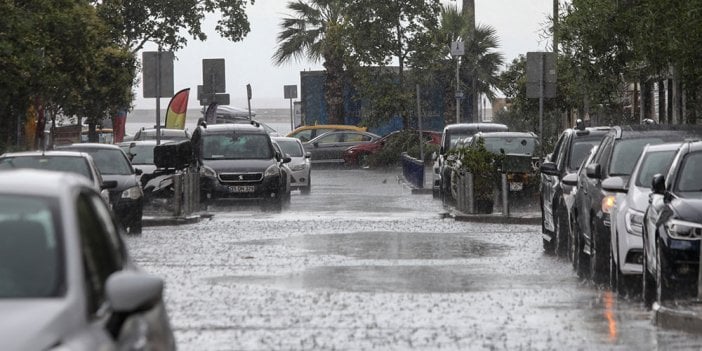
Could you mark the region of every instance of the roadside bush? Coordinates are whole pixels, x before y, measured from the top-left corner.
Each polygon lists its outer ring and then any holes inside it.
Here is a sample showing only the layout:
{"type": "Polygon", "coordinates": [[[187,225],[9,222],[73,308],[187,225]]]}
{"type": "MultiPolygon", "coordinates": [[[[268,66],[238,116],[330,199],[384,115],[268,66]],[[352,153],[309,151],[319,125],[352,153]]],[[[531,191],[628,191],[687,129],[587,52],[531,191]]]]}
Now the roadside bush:
{"type": "Polygon", "coordinates": [[[500,174],[498,170],[505,156],[495,154],[487,150],[485,147],[483,139],[478,139],[476,144],[449,151],[447,154],[447,161],[450,167],[457,169],[461,174],[470,173],[473,175],[475,207],[477,211],[490,213],[492,211],[494,195],[499,186],[500,174]]]}
{"type": "MultiPolygon", "coordinates": [[[[400,165],[401,155],[404,152],[413,157],[419,159],[420,155],[418,132],[410,130],[404,130],[397,136],[389,139],[380,151],[368,157],[368,165],[372,167],[388,167],[400,165]]],[[[431,158],[431,153],[438,151],[439,146],[425,143],[424,146],[425,161],[431,158]]]]}

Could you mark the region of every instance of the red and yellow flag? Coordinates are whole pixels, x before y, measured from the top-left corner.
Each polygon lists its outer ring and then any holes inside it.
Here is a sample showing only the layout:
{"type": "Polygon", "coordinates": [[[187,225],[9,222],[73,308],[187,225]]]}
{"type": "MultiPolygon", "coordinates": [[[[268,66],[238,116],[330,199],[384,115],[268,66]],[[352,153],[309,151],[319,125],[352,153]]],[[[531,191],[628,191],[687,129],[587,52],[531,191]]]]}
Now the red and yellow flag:
{"type": "Polygon", "coordinates": [[[186,115],[188,103],[189,93],[190,88],[187,88],[180,91],[174,95],[169,103],[165,119],[165,128],[174,129],[184,129],[185,125],[186,115]]]}

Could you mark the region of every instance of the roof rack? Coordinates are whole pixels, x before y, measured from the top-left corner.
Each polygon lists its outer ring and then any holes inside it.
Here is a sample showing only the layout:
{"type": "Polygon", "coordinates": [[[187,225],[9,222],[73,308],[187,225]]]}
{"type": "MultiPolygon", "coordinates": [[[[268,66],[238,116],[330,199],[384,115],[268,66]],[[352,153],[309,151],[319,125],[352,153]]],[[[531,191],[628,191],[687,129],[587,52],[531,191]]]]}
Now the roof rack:
{"type": "Polygon", "coordinates": [[[250,124],[256,127],[260,127],[260,124],[257,122],[253,120],[252,121],[251,119],[250,124]]]}

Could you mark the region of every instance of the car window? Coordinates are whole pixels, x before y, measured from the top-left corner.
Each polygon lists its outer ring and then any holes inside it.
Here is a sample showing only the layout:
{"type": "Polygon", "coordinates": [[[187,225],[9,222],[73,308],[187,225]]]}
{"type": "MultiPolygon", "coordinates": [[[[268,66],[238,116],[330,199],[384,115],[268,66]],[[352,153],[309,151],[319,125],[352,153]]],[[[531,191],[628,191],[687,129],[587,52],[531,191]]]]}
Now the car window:
{"type": "Polygon", "coordinates": [[[86,292],[88,296],[88,312],[92,315],[98,312],[105,300],[105,283],[109,276],[122,268],[121,252],[115,245],[114,240],[106,229],[101,212],[95,205],[100,202],[94,199],[94,195],[83,193],[78,196],[76,202],[77,218],[81,243],[81,254],[85,272],[86,292]]]}
{"type": "Polygon", "coordinates": [[[297,138],[303,142],[305,142],[310,140],[314,137],[313,136],[312,130],[308,129],[307,130],[303,130],[291,135],[291,137],[293,137],[297,138]]]}
{"type": "Polygon", "coordinates": [[[48,198],[19,195],[0,194],[0,299],[7,298],[43,298],[60,296],[65,290],[63,267],[62,249],[59,243],[61,223],[58,201],[48,198]]]}
{"type": "Polygon", "coordinates": [[[576,139],[573,144],[568,163],[568,170],[571,171],[577,169],[583,161],[588,155],[592,148],[600,143],[600,139],[590,140],[576,139]]]}
{"type": "Polygon", "coordinates": [[[8,157],[0,159],[0,169],[24,168],[37,169],[66,172],[78,174],[83,176],[93,181],[93,176],[87,161],[84,157],[76,156],[54,156],[48,155],[44,156],[38,155],[36,156],[26,156],[8,157]]]}
{"type": "Polygon", "coordinates": [[[702,152],[695,152],[687,155],[683,160],[683,162],[679,171],[677,187],[676,191],[681,192],[702,192],[702,167],[702,152]]]}
{"type": "Polygon", "coordinates": [[[551,162],[556,162],[558,158],[560,155],[560,151],[564,142],[565,139],[567,139],[568,134],[564,132],[560,137],[558,140],[556,144],[549,160],[551,162]]]}
{"type": "Polygon", "coordinates": [[[281,147],[283,152],[291,157],[301,157],[304,155],[304,151],[300,143],[296,141],[292,140],[277,140],[278,145],[281,147]]]}
{"type": "Polygon", "coordinates": [[[344,135],[344,142],[359,142],[370,141],[371,139],[369,136],[361,134],[355,133],[343,133],[344,135]]]}
{"type": "Polygon", "coordinates": [[[643,187],[649,187],[652,179],[655,174],[664,174],[670,166],[671,163],[676,151],[673,150],[669,151],[664,151],[648,152],[644,155],[644,159],[642,160],[635,183],[636,186],[643,187]]]}
{"type": "Polygon", "coordinates": [[[100,173],[104,175],[129,175],[133,173],[129,161],[121,150],[115,149],[90,149],[84,151],[91,155],[100,173]]]}
{"type": "Polygon", "coordinates": [[[213,134],[203,136],[202,147],[203,159],[269,159],[273,158],[273,151],[267,134],[236,134],[213,134]]]}
{"type": "Polygon", "coordinates": [[[328,135],[320,137],[317,141],[320,144],[325,144],[341,142],[344,133],[333,133],[328,135]]]}
{"type": "Polygon", "coordinates": [[[154,165],[154,152],[155,144],[143,145],[138,144],[128,149],[127,153],[131,154],[132,159],[131,160],[132,164],[149,165],[154,165]]]}
{"type": "Polygon", "coordinates": [[[535,138],[527,137],[483,137],[485,145],[487,150],[493,153],[517,154],[528,155],[533,155],[535,150],[536,142],[535,138]]]}
{"type": "Polygon", "coordinates": [[[643,138],[639,139],[635,139],[621,140],[614,146],[608,172],[609,176],[624,176],[631,175],[636,162],[642,153],[645,146],[651,144],[659,144],[663,142],[663,140],[659,138],[643,138]]]}

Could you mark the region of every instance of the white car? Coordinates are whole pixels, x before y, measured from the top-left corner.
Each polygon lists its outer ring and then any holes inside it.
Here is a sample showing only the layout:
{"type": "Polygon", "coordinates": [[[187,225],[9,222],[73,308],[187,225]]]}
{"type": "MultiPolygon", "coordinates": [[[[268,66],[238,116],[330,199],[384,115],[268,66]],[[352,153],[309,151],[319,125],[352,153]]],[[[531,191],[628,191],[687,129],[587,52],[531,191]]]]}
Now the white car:
{"type": "Polygon", "coordinates": [[[651,191],[651,181],[654,174],[666,174],[680,143],[668,143],[666,144],[650,145],[645,147],[635,166],[630,178],[613,176],[607,179],[602,184],[603,188],[616,192],[615,204],[611,211],[612,222],[611,229],[611,259],[612,281],[620,294],[625,295],[629,292],[635,292],[634,288],[640,283],[642,276],[642,266],[643,252],[642,229],[644,213],[649,203],[649,195],[651,191]]]}
{"type": "Polygon", "coordinates": [[[104,201],[87,179],[70,173],[20,169],[0,172],[0,288],[0,338],[3,350],[130,350],[138,349],[175,350],[175,343],[163,302],[163,280],[139,271],[129,256],[119,228],[104,201]]]}
{"type": "Polygon", "coordinates": [[[290,137],[272,137],[272,140],[279,145],[283,153],[287,154],[291,159],[291,161],[283,166],[288,169],[288,173],[290,176],[290,182],[292,189],[299,189],[302,194],[309,194],[311,191],[311,170],[310,153],[305,151],[301,142],[299,139],[290,137]]]}

